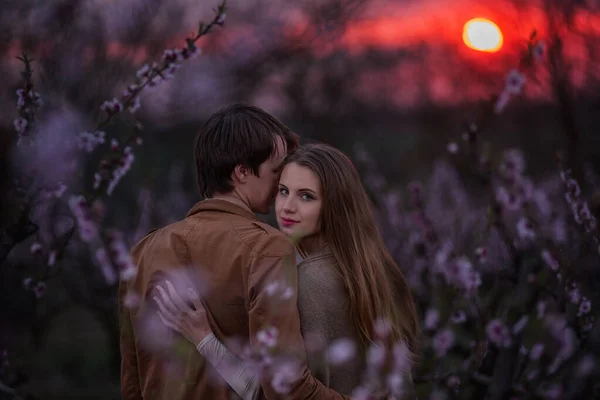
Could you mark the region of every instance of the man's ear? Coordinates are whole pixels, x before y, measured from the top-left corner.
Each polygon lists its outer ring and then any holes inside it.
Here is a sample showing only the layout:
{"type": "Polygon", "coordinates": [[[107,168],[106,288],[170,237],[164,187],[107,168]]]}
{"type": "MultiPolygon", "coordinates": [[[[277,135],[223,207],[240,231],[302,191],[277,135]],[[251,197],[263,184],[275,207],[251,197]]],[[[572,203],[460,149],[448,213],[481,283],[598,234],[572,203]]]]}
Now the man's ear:
{"type": "Polygon", "coordinates": [[[234,169],[232,176],[233,181],[237,183],[246,183],[251,171],[248,167],[241,164],[238,164],[234,169]]]}

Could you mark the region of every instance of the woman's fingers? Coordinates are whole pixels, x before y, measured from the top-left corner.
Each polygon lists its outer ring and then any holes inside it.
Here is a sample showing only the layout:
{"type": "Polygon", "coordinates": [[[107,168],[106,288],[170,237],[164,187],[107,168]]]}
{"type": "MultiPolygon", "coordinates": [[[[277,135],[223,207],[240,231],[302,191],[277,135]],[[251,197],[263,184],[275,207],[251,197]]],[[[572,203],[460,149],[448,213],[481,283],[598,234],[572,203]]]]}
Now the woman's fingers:
{"type": "Polygon", "coordinates": [[[157,311],[157,313],[160,319],[164,325],[173,330],[177,332],[181,333],[181,329],[175,324],[169,321],[167,317],[160,311],[157,311]]]}
{"type": "Polygon", "coordinates": [[[174,304],[170,296],[165,290],[164,288],[159,285],[156,286],[156,287],[160,294],[161,299],[164,305],[168,310],[170,314],[175,315],[177,315],[181,313],[181,312],[178,307],[174,304]]]}
{"type": "Polygon", "coordinates": [[[175,319],[175,317],[171,311],[164,304],[159,297],[155,296],[153,298],[155,301],[158,307],[160,313],[162,313],[165,317],[171,321],[175,319]]]}
{"type": "Polygon", "coordinates": [[[197,313],[198,312],[204,312],[206,311],[204,306],[201,300],[199,295],[193,288],[189,288],[188,291],[189,296],[192,303],[197,313]]]}
{"type": "Polygon", "coordinates": [[[175,289],[174,285],[168,280],[166,280],[166,285],[171,299],[177,308],[183,313],[188,313],[193,310],[188,306],[177,292],[175,289]]]}

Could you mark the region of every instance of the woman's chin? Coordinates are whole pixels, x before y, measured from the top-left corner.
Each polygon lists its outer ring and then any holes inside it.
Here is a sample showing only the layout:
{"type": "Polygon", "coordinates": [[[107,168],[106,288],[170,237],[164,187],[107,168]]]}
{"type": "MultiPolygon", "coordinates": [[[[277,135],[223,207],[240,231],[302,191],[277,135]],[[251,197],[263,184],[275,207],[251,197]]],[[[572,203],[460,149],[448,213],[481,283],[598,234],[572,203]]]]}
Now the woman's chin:
{"type": "Polygon", "coordinates": [[[291,236],[294,232],[294,231],[293,227],[289,226],[279,225],[279,230],[288,236],[291,236]]]}
{"type": "Polygon", "coordinates": [[[292,227],[280,226],[280,231],[283,233],[295,242],[298,242],[303,236],[296,227],[290,226],[292,227]]]}

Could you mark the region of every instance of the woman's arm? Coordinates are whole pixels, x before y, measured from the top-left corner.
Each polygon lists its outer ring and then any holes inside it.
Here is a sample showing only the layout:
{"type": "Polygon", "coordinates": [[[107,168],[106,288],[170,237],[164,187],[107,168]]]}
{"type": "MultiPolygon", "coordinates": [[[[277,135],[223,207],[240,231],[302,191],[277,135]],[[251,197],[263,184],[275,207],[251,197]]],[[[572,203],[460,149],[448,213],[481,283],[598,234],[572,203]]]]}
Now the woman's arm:
{"type": "Polygon", "coordinates": [[[219,374],[242,399],[247,400],[257,399],[260,392],[260,386],[258,378],[247,363],[240,359],[216,338],[210,327],[206,314],[206,310],[197,292],[190,288],[188,294],[195,310],[189,307],[178,294],[171,282],[166,280],[167,291],[158,284],[157,288],[161,298],[153,297],[159,308],[158,315],[162,322],[168,327],[182,334],[187,340],[196,345],[198,351],[214,368],[219,374]]]}
{"type": "Polygon", "coordinates": [[[200,354],[206,358],[221,376],[242,399],[247,400],[251,400],[258,399],[260,388],[258,377],[252,371],[248,364],[241,360],[222,343],[211,333],[202,340],[196,347],[200,354]]]}

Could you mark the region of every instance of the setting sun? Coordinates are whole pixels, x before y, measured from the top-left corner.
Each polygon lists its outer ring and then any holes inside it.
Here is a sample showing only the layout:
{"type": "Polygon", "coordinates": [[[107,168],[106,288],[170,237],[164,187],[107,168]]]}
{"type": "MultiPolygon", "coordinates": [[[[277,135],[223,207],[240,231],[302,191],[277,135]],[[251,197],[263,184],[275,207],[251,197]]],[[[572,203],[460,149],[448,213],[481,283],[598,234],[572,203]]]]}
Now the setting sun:
{"type": "Polygon", "coordinates": [[[463,36],[463,40],[466,45],[474,50],[486,52],[496,52],[502,47],[503,41],[503,36],[501,31],[497,25],[491,21],[483,18],[476,18],[469,21],[464,25],[463,36]]]}

